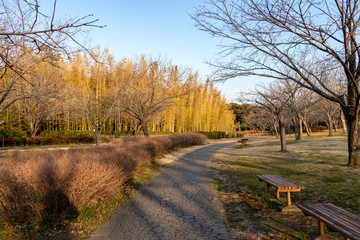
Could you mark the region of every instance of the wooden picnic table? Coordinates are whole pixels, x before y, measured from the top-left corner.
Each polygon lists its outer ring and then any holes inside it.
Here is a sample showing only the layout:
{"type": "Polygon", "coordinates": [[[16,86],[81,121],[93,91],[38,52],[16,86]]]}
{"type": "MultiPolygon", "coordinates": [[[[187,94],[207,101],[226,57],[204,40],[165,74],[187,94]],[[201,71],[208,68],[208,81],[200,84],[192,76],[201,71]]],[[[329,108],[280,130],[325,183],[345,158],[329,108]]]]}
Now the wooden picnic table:
{"type": "MultiPolygon", "coordinates": [[[[306,215],[312,216],[318,220],[320,237],[319,235],[318,239],[325,239],[324,231],[324,224],[331,230],[336,231],[343,235],[346,240],[360,240],[360,216],[355,215],[341,208],[329,203],[315,203],[313,204],[297,204],[298,208],[300,208],[304,213],[306,215]]],[[[326,238],[327,239],[331,238],[326,238]]]]}
{"type": "Polygon", "coordinates": [[[240,143],[241,143],[242,148],[245,146],[248,141],[248,139],[247,138],[243,138],[237,141],[240,143]]]}
{"type": "Polygon", "coordinates": [[[272,186],[276,188],[276,198],[280,200],[280,192],[286,192],[287,194],[287,205],[290,206],[291,204],[291,198],[290,193],[293,192],[298,192],[306,188],[303,186],[298,184],[277,175],[257,175],[260,181],[265,181],[267,185],[267,191],[270,192],[270,187],[272,186]]]}

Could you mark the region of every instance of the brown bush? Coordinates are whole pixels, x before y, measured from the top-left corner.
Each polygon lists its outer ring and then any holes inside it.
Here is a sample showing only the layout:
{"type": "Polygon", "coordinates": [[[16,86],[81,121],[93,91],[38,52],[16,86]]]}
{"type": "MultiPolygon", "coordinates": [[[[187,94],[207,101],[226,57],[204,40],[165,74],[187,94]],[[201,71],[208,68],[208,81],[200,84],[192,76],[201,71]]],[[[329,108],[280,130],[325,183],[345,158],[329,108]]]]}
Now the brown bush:
{"type": "Polygon", "coordinates": [[[315,133],[316,132],[322,132],[328,130],[328,127],[324,126],[314,126],[316,127],[311,127],[311,131],[315,133]]]}
{"type": "Polygon", "coordinates": [[[175,148],[203,143],[206,137],[199,134],[185,134],[183,135],[161,136],[148,138],[142,137],[128,137],[114,140],[111,144],[104,146],[70,150],[66,151],[53,151],[46,153],[28,155],[0,160],[0,213],[8,222],[20,222],[31,221],[40,223],[45,219],[49,220],[54,223],[64,220],[69,210],[91,204],[102,198],[111,197],[135,171],[150,161],[153,157],[175,148]]]}

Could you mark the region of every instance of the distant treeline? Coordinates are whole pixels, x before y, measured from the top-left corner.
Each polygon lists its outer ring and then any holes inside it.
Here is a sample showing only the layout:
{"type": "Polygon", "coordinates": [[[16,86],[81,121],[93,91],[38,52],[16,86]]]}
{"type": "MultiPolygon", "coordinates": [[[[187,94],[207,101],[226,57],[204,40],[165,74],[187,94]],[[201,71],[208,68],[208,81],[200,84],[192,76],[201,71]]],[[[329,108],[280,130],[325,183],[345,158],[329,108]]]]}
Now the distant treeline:
{"type": "MultiPolygon", "coordinates": [[[[209,80],[204,83],[200,81],[197,73],[193,73],[190,69],[182,69],[169,63],[158,60],[147,59],[143,56],[137,61],[126,59],[116,62],[113,56],[106,50],[92,51],[93,58],[86,54],[78,54],[74,59],[65,61],[62,57],[55,55],[50,60],[40,61],[24,74],[27,81],[16,81],[15,91],[8,93],[14,95],[8,99],[20,98],[1,114],[0,119],[4,137],[22,137],[27,136],[31,138],[40,135],[56,135],[56,132],[65,133],[83,131],[97,132],[110,135],[120,135],[130,132],[136,135],[139,131],[176,133],[195,132],[234,131],[234,115],[225,98],[214,86],[209,80]]],[[[4,86],[18,76],[10,72],[4,79],[4,86]]],[[[41,56],[31,56],[31,58],[41,58],[41,56]]]]}

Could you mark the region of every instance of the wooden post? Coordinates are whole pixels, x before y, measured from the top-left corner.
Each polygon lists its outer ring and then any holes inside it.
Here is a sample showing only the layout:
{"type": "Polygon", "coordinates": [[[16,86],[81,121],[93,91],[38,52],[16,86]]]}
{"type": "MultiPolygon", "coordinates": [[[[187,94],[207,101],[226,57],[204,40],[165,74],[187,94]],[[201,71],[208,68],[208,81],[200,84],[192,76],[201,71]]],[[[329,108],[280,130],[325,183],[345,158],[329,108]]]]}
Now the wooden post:
{"type": "Polygon", "coordinates": [[[319,231],[320,235],[324,235],[324,226],[323,222],[319,220],[318,222],[319,224],[319,231]]]}
{"type": "Polygon", "coordinates": [[[280,196],[279,191],[277,188],[276,196],[278,200],[280,200],[280,196]]]}
{"type": "Polygon", "coordinates": [[[267,182],[267,192],[270,193],[270,186],[267,182]]]}
{"type": "Polygon", "coordinates": [[[291,204],[291,199],[290,192],[291,191],[287,192],[287,198],[288,206],[292,205],[291,204]]]}

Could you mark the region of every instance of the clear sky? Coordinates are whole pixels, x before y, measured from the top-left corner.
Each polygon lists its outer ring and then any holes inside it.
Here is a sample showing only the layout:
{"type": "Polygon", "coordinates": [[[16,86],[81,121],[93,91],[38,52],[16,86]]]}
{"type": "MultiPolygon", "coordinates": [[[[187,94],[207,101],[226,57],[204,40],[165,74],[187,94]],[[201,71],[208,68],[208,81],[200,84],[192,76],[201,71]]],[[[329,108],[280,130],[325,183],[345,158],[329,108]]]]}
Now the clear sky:
{"type": "MultiPolygon", "coordinates": [[[[143,54],[150,55],[154,58],[163,57],[182,67],[191,67],[194,71],[198,71],[203,81],[211,74],[212,69],[203,62],[216,58],[218,50],[217,46],[221,39],[212,38],[209,34],[200,31],[194,26],[194,22],[189,15],[195,11],[195,7],[203,4],[204,0],[57,0],[57,16],[61,18],[66,16],[79,17],[89,14],[94,14],[94,18],[99,18],[99,25],[107,25],[107,27],[102,29],[93,29],[89,34],[92,46],[100,45],[103,48],[107,47],[117,60],[125,57],[133,59],[143,54]]],[[[249,78],[241,78],[239,79],[229,80],[224,83],[217,83],[216,85],[226,97],[230,101],[236,97],[238,91],[249,89],[253,89],[255,85],[249,78]]],[[[52,6],[53,1],[47,0],[40,1],[40,9],[45,9],[52,6]]]]}

